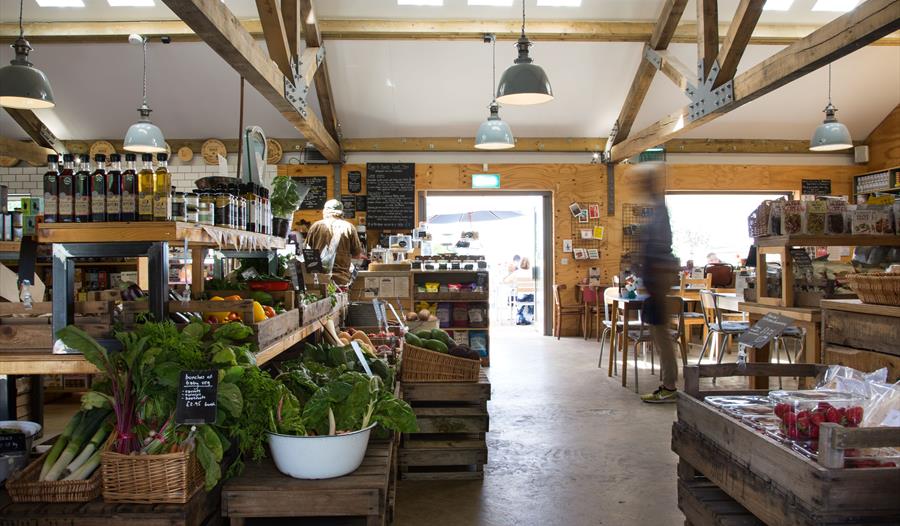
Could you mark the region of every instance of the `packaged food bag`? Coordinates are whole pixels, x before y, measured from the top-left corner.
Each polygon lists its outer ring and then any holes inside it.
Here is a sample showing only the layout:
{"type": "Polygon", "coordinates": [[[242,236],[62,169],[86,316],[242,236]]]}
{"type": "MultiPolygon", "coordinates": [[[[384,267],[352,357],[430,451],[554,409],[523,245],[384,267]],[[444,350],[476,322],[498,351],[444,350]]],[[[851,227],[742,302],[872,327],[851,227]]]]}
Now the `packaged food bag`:
{"type": "Polygon", "coordinates": [[[801,201],[789,201],[784,204],[782,214],[782,235],[797,235],[804,233],[804,220],[805,204],[801,201]]]}
{"type": "Polygon", "coordinates": [[[809,201],[805,203],[805,211],[804,232],[808,235],[824,235],[826,230],[827,203],[823,200],[817,200],[813,201],[809,201]]]}
{"type": "Polygon", "coordinates": [[[782,199],[772,201],[769,213],[769,234],[775,236],[782,235],[782,228],[783,208],[786,201],[782,199]]]}
{"type": "Polygon", "coordinates": [[[894,233],[900,236],[900,198],[893,203],[892,208],[894,220],[894,233]]]}
{"type": "Polygon", "coordinates": [[[840,199],[831,199],[826,202],[827,211],[826,216],[826,234],[845,234],[849,233],[849,218],[847,210],[847,203],[840,199]]]}
{"type": "Polygon", "coordinates": [[[894,230],[891,215],[891,208],[884,205],[859,205],[852,215],[852,234],[857,235],[872,235],[891,234],[894,230]]]}

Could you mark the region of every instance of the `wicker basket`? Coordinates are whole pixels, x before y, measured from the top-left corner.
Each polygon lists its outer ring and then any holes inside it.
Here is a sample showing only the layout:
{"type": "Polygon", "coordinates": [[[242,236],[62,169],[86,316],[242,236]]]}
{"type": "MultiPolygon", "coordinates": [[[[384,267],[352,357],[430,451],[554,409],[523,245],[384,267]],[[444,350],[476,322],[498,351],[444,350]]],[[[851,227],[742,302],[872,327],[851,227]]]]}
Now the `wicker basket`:
{"type": "Polygon", "coordinates": [[[853,274],[849,276],[849,282],[852,289],[863,303],[896,306],[900,306],[900,273],[870,273],[868,274],[853,274]]]}
{"type": "Polygon", "coordinates": [[[749,236],[753,238],[766,236],[770,235],[769,224],[772,201],[765,199],[748,218],[748,228],[749,236]]]}
{"type": "Polygon", "coordinates": [[[101,455],[103,478],[102,483],[104,500],[108,502],[122,502],[148,504],[183,504],[188,502],[191,498],[203,485],[203,474],[195,453],[181,452],[158,455],[125,455],[106,450],[101,455]]]}
{"type": "Polygon", "coordinates": [[[480,361],[461,358],[415,346],[403,342],[401,368],[401,379],[406,382],[477,382],[480,370],[480,361]]]}
{"type": "Polygon", "coordinates": [[[85,480],[59,481],[39,481],[39,475],[45,459],[48,453],[44,453],[21,471],[14,474],[7,480],[6,487],[12,502],[36,502],[57,503],[88,502],[100,496],[102,486],[101,481],[102,477],[100,468],[96,469],[89,479],[85,480]]]}

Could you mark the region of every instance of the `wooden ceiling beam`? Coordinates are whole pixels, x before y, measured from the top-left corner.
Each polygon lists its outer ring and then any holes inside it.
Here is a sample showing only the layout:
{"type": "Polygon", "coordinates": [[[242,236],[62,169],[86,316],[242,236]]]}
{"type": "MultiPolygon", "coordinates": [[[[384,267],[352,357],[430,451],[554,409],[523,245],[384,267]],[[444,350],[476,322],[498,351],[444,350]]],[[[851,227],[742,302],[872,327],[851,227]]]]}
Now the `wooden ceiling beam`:
{"type": "Polygon", "coordinates": [[[32,164],[41,165],[47,162],[47,156],[56,153],[54,150],[39,145],[31,141],[24,142],[0,136],[0,155],[7,156],[26,161],[32,164]]]}
{"type": "Polygon", "coordinates": [[[740,60],[750,41],[754,29],[762,13],[765,0],[741,0],[724,42],[716,60],[720,67],[712,88],[716,88],[734,78],[740,60]]]}
{"type": "MultiPolygon", "coordinates": [[[[519,37],[521,22],[511,21],[376,20],[332,20],[324,19],[317,22],[321,38],[332,40],[467,40],[480,39],[484,33],[495,33],[498,40],[513,41],[519,37]]],[[[138,33],[149,37],[170,36],[174,42],[197,41],[201,40],[188,25],[179,20],[163,21],[46,22],[25,23],[25,31],[30,42],[97,43],[112,42],[125,43],[129,34],[138,33]]],[[[528,21],[528,37],[536,41],[650,42],[656,26],[653,22],[598,21],[562,21],[528,21]]],[[[789,45],[816,30],[818,26],[803,24],[778,25],[770,24],[758,24],[753,32],[750,43],[757,45],[789,45]]],[[[696,43],[697,25],[692,22],[678,24],[671,43],[696,43]]],[[[18,26],[14,23],[0,23],[0,43],[11,43],[18,35],[18,26]]],[[[262,23],[257,18],[238,21],[254,37],[263,38],[262,23]]],[[[900,45],[900,34],[893,34],[876,41],[874,45],[900,45]]],[[[725,35],[730,26],[721,23],[718,34],[725,35]]],[[[289,13],[285,6],[282,0],[282,12],[289,13]]]]}
{"type": "Polygon", "coordinates": [[[33,111],[25,109],[3,108],[12,118],[35,143],[40,146],[51,149],[61,154],[69,153],[64,143],[53,134],[49,129],[33,111]]]}
{"type": "Polygon", "coordinates": [[[702,78],[707,78],[718,55],[719,49],[719,38],[718,9],[717,0],[696,0],[697,18],[698,69],[702,78]]]}
{"type": "MultiPolygon", "coordinates": [[[[318,66],[318,71],[314,78],[317,96],[324,126],[335,140],[340,141],[339,124],[328,69],[327,53],[326,56],[318,66]]],[[[307,48],[320,48],[324,46],[324,39],[321,33],[315,10],[311,0],[299,0],[299,12],[301,29],[307,48]]]]}
{"type": "Polygon", "coordinates": [[[285,76],[292,79],[293,75],[291,67],[291,53],[282,13],[280,0],[256,0],[258,10],[268,53],[271,58],[285,76]]]}
{"type": "Polygon", "coordinates": [[[735,78],[732,100],[693,120],[689,119],[690,111],[688,107],[681,108],[623,142],[613,146],[610,153],[612,161],[620,161],[640,153],[648,148],[664,144],[684,133],[698,127],[856,50],[900,28],[900,0],[867,0],[851,11],[841,16],[797,42],[787,47],[735,78]]]}
{"type": "Polygon", "coordinates": [[[289,52],[292,57],[298,56],[300,52],[299,44],[302,40],[300,20],[299,22],[300,11],[299,0],[281,0],[281,10],[288,41],[289,52]]]}
{"type": "Polygon", "coordinates": [[[698,81],[696,70],[687,66],[669,51],[665,50],[660,50],[655,53],[659,57],[660,63],[659,70],[675,83],[675,84],[683,93],[696,87],[698,81]]]}
{"type": "Polygon", "coordinates": [[[341,160],[340,147],[313,112],[300,109],[286,98],[286,77],[270,59],[224,4],[218,0],[162,0],[168,7],[183,20],[217,53],[281,113],[329,161],[337,162],[341,160]]]}

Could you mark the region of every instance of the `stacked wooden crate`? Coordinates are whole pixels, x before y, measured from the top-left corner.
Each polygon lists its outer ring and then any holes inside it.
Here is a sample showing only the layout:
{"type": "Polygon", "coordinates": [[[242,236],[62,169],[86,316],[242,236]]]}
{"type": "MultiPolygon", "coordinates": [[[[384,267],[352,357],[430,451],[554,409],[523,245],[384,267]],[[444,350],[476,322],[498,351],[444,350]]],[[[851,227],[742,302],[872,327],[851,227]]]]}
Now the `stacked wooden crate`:
{"type": "Polygon", "coordinates": [[[419,427],[419,432],[402,435],[400,450],[400,479],[420,480],[481,479],[484,473],[483,469],[488,459],[486,435],[489,429],[489,418],[487,403],[491,396],[491,385],[486,374],[482,369],[478,382],[402,382],[402,397],[410,404],[416,415],[419,427]]]}

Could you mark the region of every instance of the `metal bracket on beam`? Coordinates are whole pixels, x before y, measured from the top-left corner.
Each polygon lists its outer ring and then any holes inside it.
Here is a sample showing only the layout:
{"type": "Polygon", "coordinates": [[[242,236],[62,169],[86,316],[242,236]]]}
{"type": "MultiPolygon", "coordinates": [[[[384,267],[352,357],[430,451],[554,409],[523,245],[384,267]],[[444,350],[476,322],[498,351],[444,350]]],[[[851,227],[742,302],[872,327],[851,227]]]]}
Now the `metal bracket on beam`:
{"type": "MultiPolygon", "coordinates": [[[[721,68],[717,62],[712,65],[709,75],[691,98],[692,102],[689,105],[689,112],[685,117],[686,122],[691,122],[712,113],[720,110],[734,101],[734,88],[733,79],[714,89],[712,87],[721,68]]],[[[698,70],[702,70],[702,61],[698,66],[698,70]]]]}
{"type": "MultiPolygon", "coordinates": [[[[307,117],[308,99],[312,78],[305,78],[302,72],[307,69],[298,56],[292,60],[292,69],[294,73],[293,79],[289,79],[285,78],[285,97],[297,110],[303,117],[307,117]]],[[[315,55],[316,69],[321,66],[325,58],[325,47],[319,47],[315,55]]]]}

